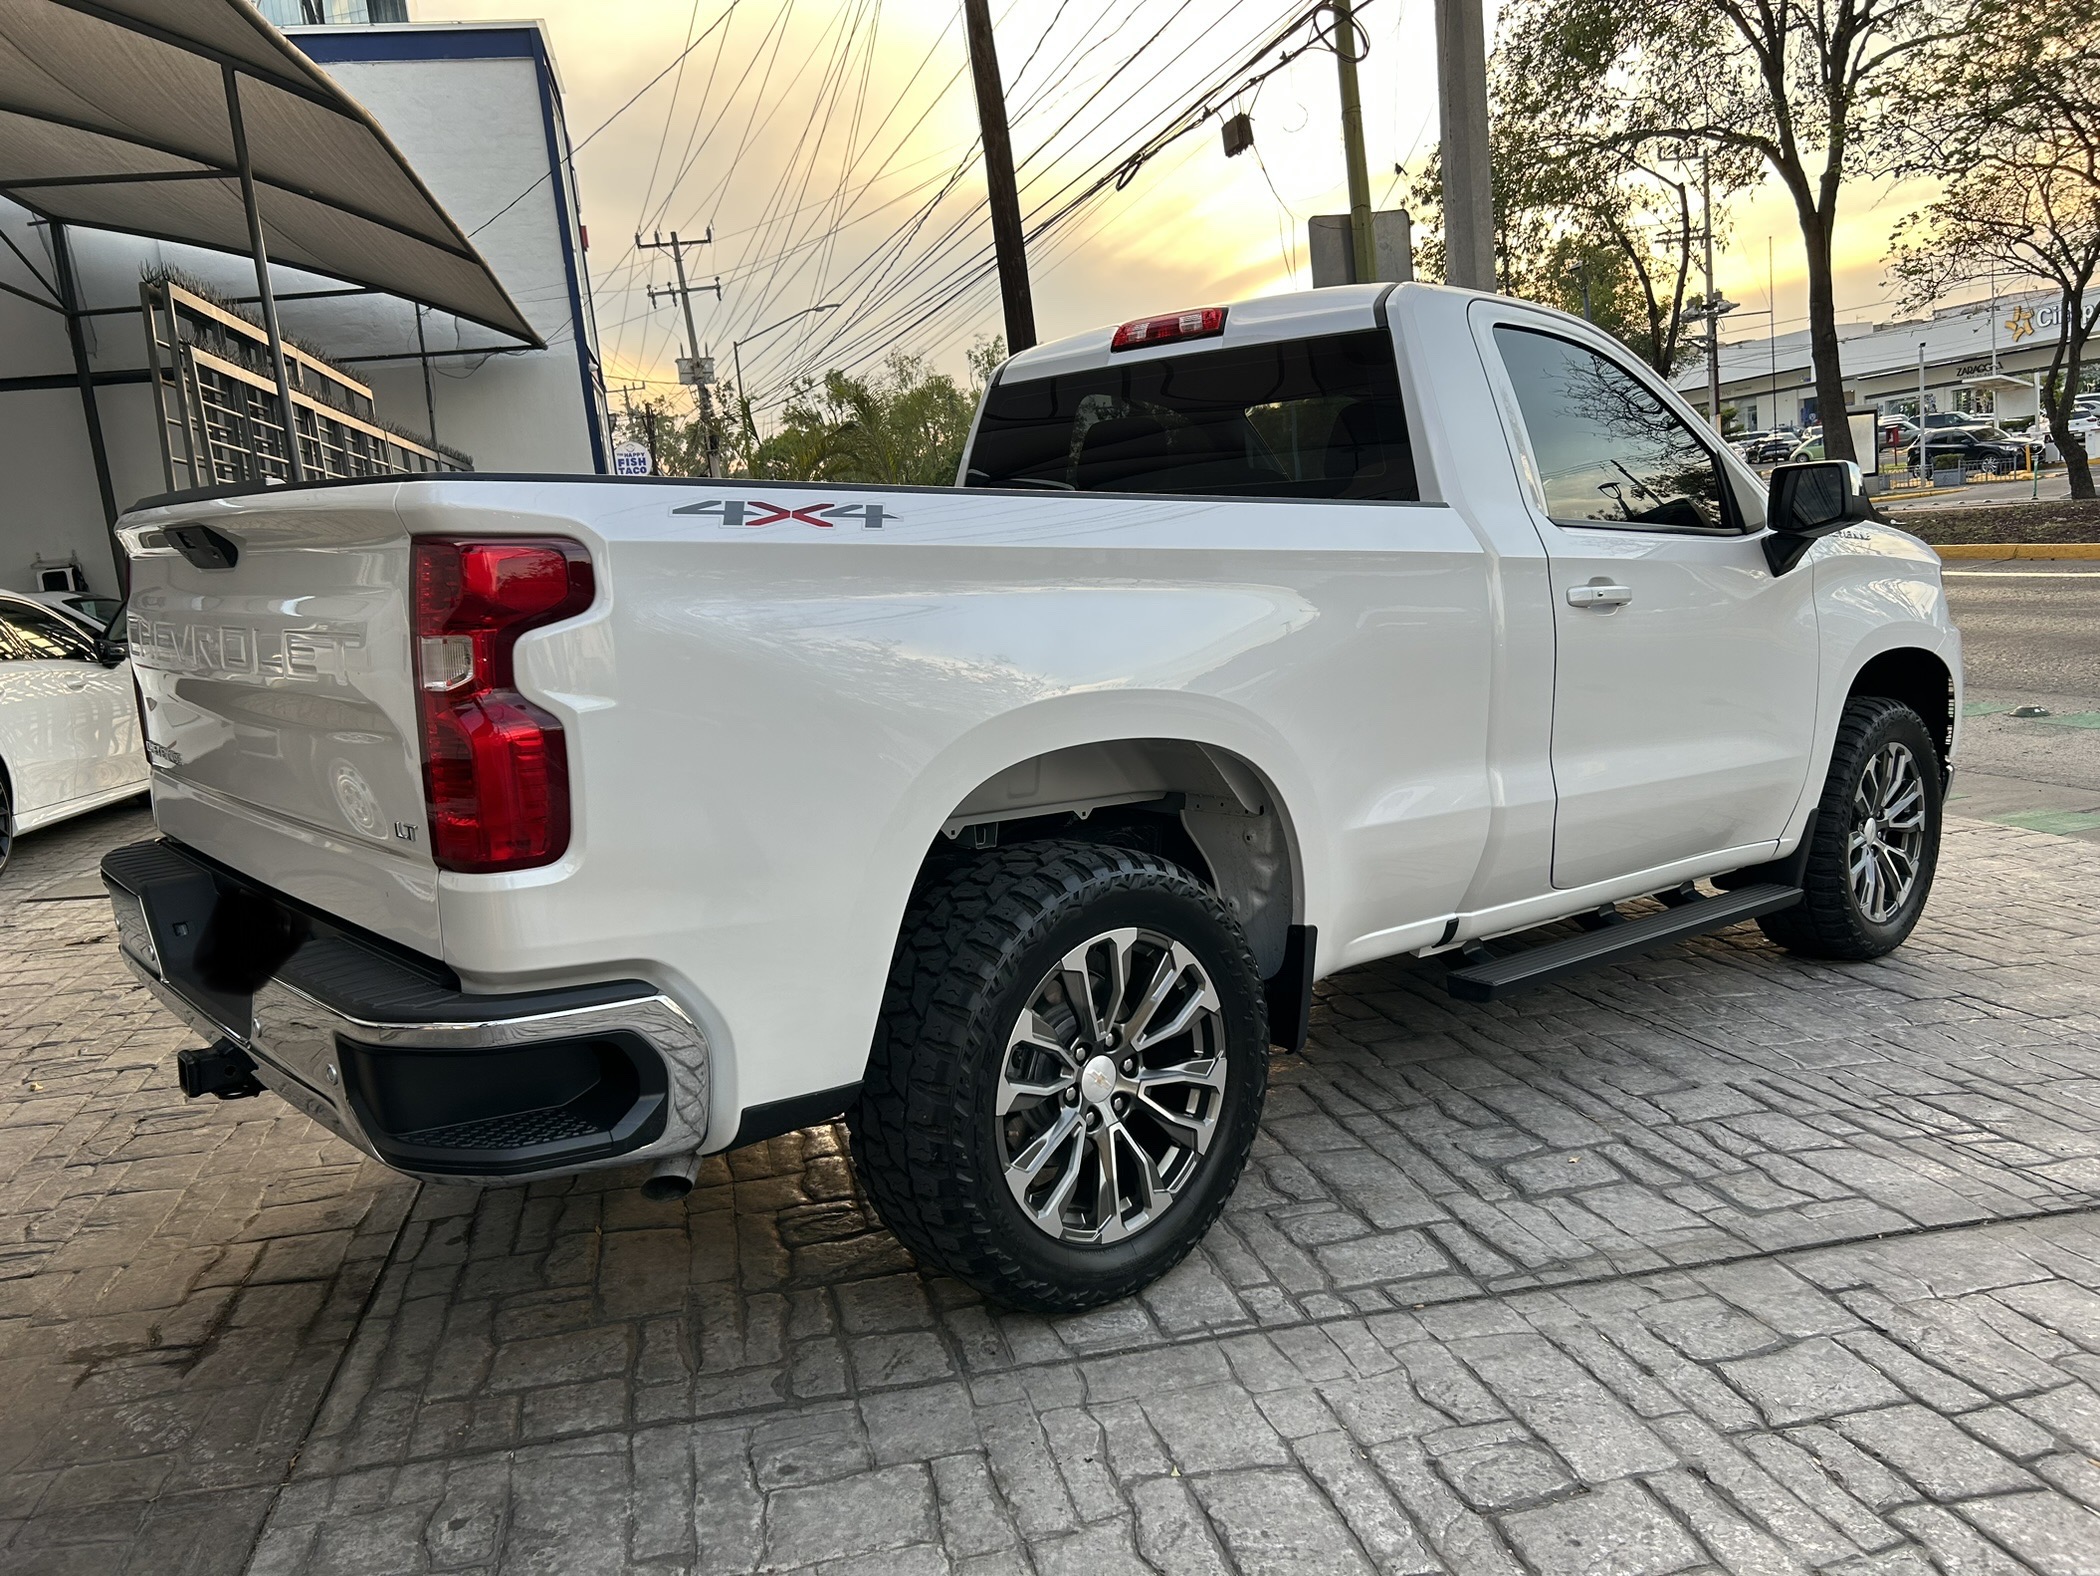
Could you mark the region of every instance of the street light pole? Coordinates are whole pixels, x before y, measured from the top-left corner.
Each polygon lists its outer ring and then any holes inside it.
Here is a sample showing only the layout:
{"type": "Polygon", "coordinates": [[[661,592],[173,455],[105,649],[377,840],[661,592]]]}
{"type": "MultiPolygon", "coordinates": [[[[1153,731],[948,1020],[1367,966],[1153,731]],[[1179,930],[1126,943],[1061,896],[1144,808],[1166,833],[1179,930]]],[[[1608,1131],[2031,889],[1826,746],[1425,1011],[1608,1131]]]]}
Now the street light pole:
{"type": "Polygon", "coordinates": [[[1703,249],[1706,298],[1704,303],[1708,332],[1708,417],[1716,433],[1721,433],[1719,349],[1718,331],[1719,317],[1715,288],[1714,244],[1710,176],[1707,158],[1702,156],[1701,165],[1703,249]]]}
{"type": "Polygon", "coordinates": [[[755,441],[756,435],[750,414],[750,406],[741,373],[740,353],[741,345],[755,340],[805,316],[838,309],[839,303],[826,303],[798,311],[741,339],[731,342],[732,358],[738,393],[738,401],[744,427],[749,438],[755,441]]]}
{"type": "Polygon", "coordinates": [[[1776,311],[1775,278],[1773,259],[1773,238],[1768,234],[1768,350],[1770,361],[1771,395],[1770,420],[1763,424],[1767,431],[1776,430],[1780,425],[1778,418],[1778,393],[1776,343],[1776,311]]]}

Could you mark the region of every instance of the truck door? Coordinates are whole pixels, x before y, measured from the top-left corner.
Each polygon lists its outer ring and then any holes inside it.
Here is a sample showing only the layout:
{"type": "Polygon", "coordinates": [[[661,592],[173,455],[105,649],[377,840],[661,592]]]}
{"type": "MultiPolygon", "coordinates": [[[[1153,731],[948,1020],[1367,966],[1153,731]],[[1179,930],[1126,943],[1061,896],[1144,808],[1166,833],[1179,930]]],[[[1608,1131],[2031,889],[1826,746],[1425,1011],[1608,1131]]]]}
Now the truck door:
{"type": "Polygon", "coordinates": [[[1682,416],[1650,377],[1569,324],[1491,308],[1490,361],[1506,377],[1507,410],[1550,565],[1556,642],[1551,758],[1557,794],[1552,884],[1573,888],[1725,850],[1744,850],[1746,863],[1779,837],[1803,789],[1815,726],[1819,651],[1811,573],[1771,575],[1743,501],[1731,489],[1709,432],[1682,416]]]}

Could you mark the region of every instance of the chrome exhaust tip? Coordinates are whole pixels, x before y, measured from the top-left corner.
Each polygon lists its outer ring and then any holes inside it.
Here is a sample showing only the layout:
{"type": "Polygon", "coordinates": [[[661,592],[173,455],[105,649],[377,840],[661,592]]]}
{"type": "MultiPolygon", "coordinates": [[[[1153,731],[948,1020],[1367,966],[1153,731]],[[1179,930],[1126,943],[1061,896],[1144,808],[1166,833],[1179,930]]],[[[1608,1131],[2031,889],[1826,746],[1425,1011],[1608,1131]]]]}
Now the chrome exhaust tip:
{"type": "Polygon", "coordinates": [[[667,1156],[658,1162],[649,1176],[642,1182],[640,1190],[644,1197],[652,1201],[664,1202],[682,1199],[692,1191],[703,1158],[696,1150],[682,1155],[667,1156]]]}

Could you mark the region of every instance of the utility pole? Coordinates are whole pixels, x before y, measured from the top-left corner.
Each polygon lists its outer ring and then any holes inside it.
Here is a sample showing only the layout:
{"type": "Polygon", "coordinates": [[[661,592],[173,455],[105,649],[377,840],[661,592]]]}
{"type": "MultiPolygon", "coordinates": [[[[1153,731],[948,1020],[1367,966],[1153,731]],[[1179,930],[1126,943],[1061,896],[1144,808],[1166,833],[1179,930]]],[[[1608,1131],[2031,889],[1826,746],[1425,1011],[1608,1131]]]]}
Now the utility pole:
{"type": "Polygon", "coordinates": [[[1337,60],[1342,130],[1350,206],[1352,250],[1355,280],[1362,283],[1376,278],[1376,264],[1362,115],[1357,74],[1356,31],[1353,13],[1354,0],[1329,0],[1328,8],[1333,22],[1333,42],[1337,60]]]}
{"type": "Polygon", "coordinates": [[[1435,0],[1443,200],[1447,283],[1491,292],[1497,285],[1483,0],[1435,0]]]}
{"type": "Polygon", "coordinates": [[[1707,417],[1716,434],[1721,434],[1719,351],[1718,325],[1721,317],[1737,309],[1737,304],[1720,297],[1716,292],[1714,270],[1714,238],[1710,180],[1706,158],[1701,158],[1702,222],[1705,292],[1701,311],[1696,315],[1704,317],[1707,327],[1707,417]]]}
{"type": "Polygon", "coordinates": [[[1003,89],[998,67],[988,0],[963,0],[970,60],[981,129],[989,204],[1003,305],[1008,354],[1015,354],[1036,344],[1032,299],[1027,273],[1024,236],[1003,89]]]}
{"type": "MultiPolygon", "coordinates": [[[[691,303],[692,294],[712,292],[718,301],[722,300],[722,284],[718,275],[710,284],[689,285],[683,261],[685,248],[712,244],[711,225],[699,240],[683,240],[674,229],[667,241],[658,233],[645,243],[637,232],[635,243],[637,250],[668,250],[672,255],[677,283],[675,287],[649,287],[648,296],[652,306],[662,299],[678,299],[684,316],[688,355],[679,361],[679,381],[694,390],[704,437],[709,476],[721,476],[720,443],[709,385],[713,382],[711,360],[702,356],[691,303]]],[[[652,423],[652,466],[655,448],[652,423]]]]}
{"type": "Polygon", "coordinates": [[[635,421],[631,395],[638,392],[646,393],[646,383],[625,383],[607,392],[620,398],[622,410],[622,431],[631,434],[635,421]]]}

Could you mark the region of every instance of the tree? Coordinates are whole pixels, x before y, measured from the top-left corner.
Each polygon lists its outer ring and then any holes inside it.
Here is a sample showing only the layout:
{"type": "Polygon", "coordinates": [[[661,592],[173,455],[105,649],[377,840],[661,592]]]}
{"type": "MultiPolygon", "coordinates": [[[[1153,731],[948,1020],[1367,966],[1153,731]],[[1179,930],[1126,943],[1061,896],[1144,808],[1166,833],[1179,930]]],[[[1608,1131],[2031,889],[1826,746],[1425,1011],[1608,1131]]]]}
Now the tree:
{"type": "Polygon", "coordinates": [[[631,415],[623,418],[624,430],[622,435],[645,445],[650,450],[653,473],[669,476],[707,476],[706,430],[693,414],[680,412],[669,398],[656,395],[633,409],[631,415]]]}
{"type": "MultiPolygon", "coordinates": [[[[1703,352],[1696,325],[1704,294],[1690,289],[1709,215],[1692,188],[1702,180],[1715,195],[1711,223],[1720,228],[1725,200],[1757,180],[1761,161],[1739,149],[1713,149],[1695,169],[1696,147],[1658,135],[1613,89],[1620,63],[1616,35],[1565,0],[1515,0],[1504,12],[1489,76],[1499,282],[1506,292],[1581,313],[1619,338],[1665,377],[1681,371],[1703,352]]],[[[1417,211],[1433,229],[1441,183],[1433,161],[1413,192],[1417,211]]],[[[1440,264],[1440,241],[1432,233],[1421,251],[1427,270],[1440,264]]]]}
{"type": "MultiPolygon", "coordinates": [[[[1681,369],[1686,356],[1688,290],[1697,237],[1687,183],[1667,172],[1660,158],[1652,165],[1590,142],[1577,142],[1552,126],[1549,116],[1517,94],[1520,69],[1509,69],[1499,51],[1491,84],[1491,150],[1498,283],[1503,292],[1582,315],[1622,341],[1665,377],[1681,369]]],[[[1423,230],[1415,263],[1421,277],[1441,277],[1440,163],[1434,152],[1411,189],[1411,206],[1423,230]]]]}
{"type": "Polygon", "coordinates": [[[891,356],[877,375],[866,379],[835,370],[798,388],[788,399],[778,431],[748,451],[744,466],[752,476],[785,479],[946,485],[954,480],[982,389],[1005,354],[999,339],[981,341],[968,355],[971,383],[966,389],[950,374],[934,372],[922,357],[891,356]]]}
{"type": "Polygon", "coordinates": [[[1811,352],[1827,455],[1852,459],[1835,310],[1832,248],[1845,176],[1887,166],[1913,106],[1908,71],[1919,53],[1960,34],[1958,12],[1969,0],[1724,0],[1688,5],[1679,0],[1537,0],[1519,27],[1528,57],[1546,79],[1540,86],[1595,143],[1628,151],[1674,145],[1762,161],[1792,197],[1806,257],[1811,352]]]}
{"type": "Polygon", "coordinates": [[[2069,428],[2088,344],[2100,315],[2095,276],[2100,276],[2100,31],[2067,0],[1983,0],[1974,13],[1976,36],[1991,39],[1990,50],[1950,52],[1935,61],[1921,114],[1913,124],[1903,167],[1945,176],[1941,198],[1898,226],[1890,266],[1912,304],[1926,304],[1948,290],[2011,274],[2054,286],[2059,296],[2058,331],[2045,384],[2044,416],[2067,465],[2072,497],[2096,497],[2091,458],[2069,428]]]}

